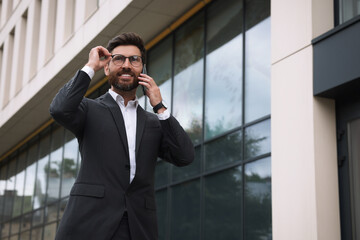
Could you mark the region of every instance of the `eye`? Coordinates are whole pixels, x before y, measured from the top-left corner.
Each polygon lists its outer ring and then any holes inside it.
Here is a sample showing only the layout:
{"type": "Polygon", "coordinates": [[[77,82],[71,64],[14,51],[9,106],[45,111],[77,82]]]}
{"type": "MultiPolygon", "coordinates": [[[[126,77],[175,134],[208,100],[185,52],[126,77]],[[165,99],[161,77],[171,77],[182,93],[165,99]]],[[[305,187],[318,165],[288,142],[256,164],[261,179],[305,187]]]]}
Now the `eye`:
{"type": "Polygon", "coordinates": [[[131,62],[141,62],[141,57],[139,56],[134,56],[136,55],[130,57],[131,62]]]}
{"type": "Polygon", "coordinates": [[[113,61],[122,62],[124,61],[125,57],[122,55],[115,55],[114,54],[113,61]]]}

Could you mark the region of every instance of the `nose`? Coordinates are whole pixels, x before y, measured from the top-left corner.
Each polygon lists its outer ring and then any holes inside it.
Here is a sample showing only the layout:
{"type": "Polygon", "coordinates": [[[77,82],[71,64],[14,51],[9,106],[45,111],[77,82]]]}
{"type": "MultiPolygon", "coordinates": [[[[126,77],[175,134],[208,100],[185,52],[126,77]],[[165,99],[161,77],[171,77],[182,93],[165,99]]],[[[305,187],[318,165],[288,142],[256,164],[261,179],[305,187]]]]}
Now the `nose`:
{"type": "Polygon", "coordinates": [[[130,68],[131,66],[131,64],[129,58],[125,58],[125,60],[122,66],[122,68],[130,68]]]}

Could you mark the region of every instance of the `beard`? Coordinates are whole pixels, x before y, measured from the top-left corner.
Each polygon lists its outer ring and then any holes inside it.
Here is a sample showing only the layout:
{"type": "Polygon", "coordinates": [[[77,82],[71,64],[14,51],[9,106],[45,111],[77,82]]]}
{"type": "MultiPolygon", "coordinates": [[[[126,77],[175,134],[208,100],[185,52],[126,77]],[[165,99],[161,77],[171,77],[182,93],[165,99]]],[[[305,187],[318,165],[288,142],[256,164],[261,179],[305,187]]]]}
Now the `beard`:
{"type": "Polygon", "coordinates": [[[122,71],[116,72],[110,72],[109,77],[108,75],[108,80],[111,86],[112,86],[116,89],[122,91],[131,91],[137,88],[139,84],[138,76],[136,76],[136,74],[130,70],[127,70],[123,69],[122,71]],[[121,75],[122,74],[129,74],[134,77],[133,81],[132,81],[128,83],[124,83],[119,80],[119,78],[121,75]]]}

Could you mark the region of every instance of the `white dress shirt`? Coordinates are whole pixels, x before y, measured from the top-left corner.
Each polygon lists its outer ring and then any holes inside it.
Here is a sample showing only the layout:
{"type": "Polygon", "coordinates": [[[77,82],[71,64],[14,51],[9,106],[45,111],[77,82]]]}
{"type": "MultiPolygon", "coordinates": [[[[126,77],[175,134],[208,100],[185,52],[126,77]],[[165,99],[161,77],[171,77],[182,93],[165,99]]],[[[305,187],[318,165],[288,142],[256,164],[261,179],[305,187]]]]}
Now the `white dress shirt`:
{"type": "MultiPolygon", "coordinates": [[[[136,131],[137,115],[138,99],[136,96],[134,100],[128,102],[127,106],[125,106],[123,97],[110,89],[109,88],[109,93],[119,106],[121,110],[124,121],[126,132],[128,144],[129,151],[130,167],[130,184],[135,177],[136,169],[136,158],[135,154],[136,140],[136,131]]],[[[92,79],[95,73],[93,69],[85,65],[81,70],[88,74],[88,76],[92,79]]],[[[170,113],[167,108],[163,113],[156,114],[160,120],[165,120],[170,117],[170,113]]]]}

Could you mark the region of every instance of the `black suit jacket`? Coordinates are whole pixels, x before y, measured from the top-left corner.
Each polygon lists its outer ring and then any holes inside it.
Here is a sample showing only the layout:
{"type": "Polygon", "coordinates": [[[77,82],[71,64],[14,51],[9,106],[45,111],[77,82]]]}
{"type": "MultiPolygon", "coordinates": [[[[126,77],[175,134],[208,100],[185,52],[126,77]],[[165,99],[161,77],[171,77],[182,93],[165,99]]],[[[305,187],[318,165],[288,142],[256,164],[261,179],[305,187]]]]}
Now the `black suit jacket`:
{"type": "Polygon", "coordinates": [[[74,133],[78,139],[80,152],[82,158],[81,167],[75,183],[71,190],[69,199],[57,233],[56,239],[61,240],[83,239],[90,240],[110,239],[118,227],[125,209],[127,210],[131,235],[134,240],[147,239],[157,239],[157,223],[154,184],[154,174],[157,158],[159,157],[178,166],[183,166],[192,162],[194,158],[194,149],[191,140],[173,116],[166,120],[160,121],[155,114],[150,113],[138,106],[137,111],[136,150],[136,172],[133,182],[129,183],[130,168],[128,146],[124,122],[120,108],[108,92],[95,100],[83,98],[91,80],[84,71],[78,71],[74,77],[58,92],[50,106],[50,113],[57,122],[74,133]]]}

